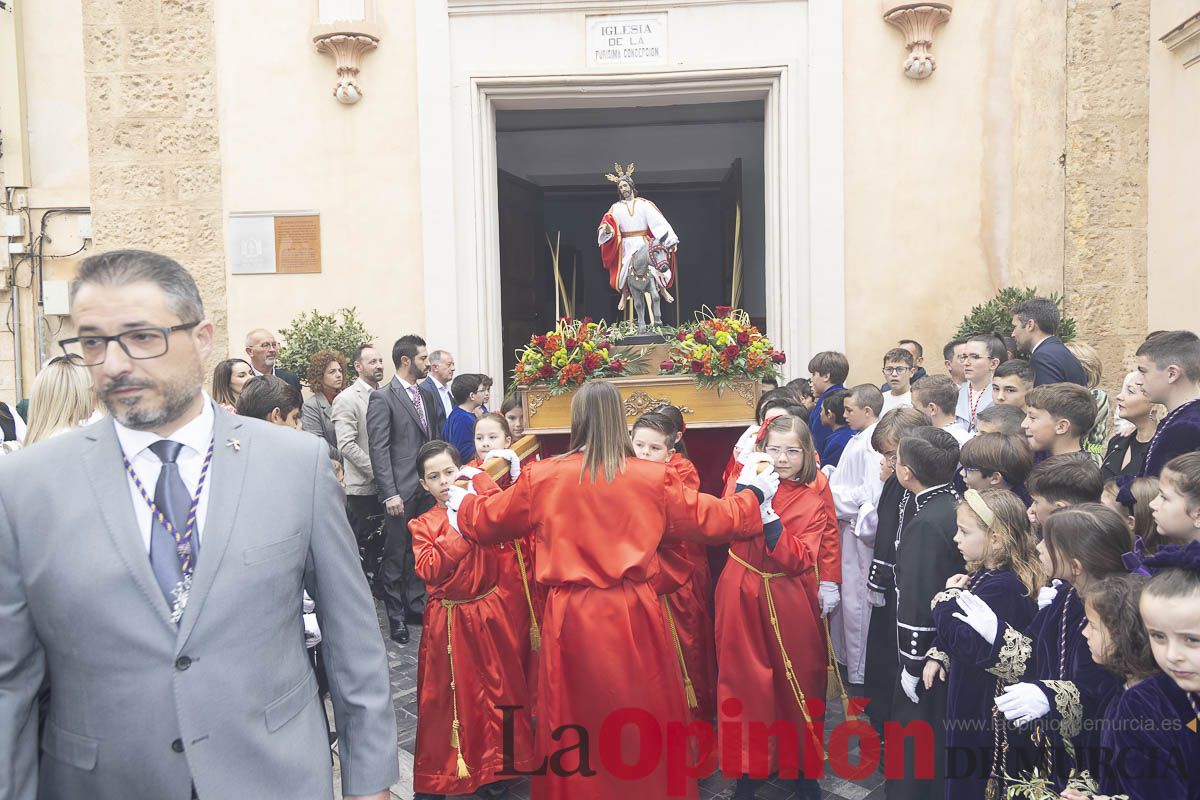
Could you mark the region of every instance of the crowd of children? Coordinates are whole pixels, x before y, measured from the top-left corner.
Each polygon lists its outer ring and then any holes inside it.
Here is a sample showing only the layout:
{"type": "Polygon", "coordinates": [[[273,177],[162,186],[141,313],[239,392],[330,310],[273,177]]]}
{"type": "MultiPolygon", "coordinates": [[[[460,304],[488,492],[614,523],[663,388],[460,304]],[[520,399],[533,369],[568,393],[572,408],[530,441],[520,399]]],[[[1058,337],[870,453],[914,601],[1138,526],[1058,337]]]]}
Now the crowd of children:
{"type": "MultiPolygon", "coordinates": [[[[523,463],[512,450],[521,407],[511,403],[474,421],[473,463],[447,442],[433,441],[418,454],[419,474],[438,505],[411,524],[418,571],[430,592],[421,644],[415,789],[418,797],[458,794],[502,795],[507,777],[534,772],[535,796],[551,798],[696,797],[695,780],[719,765],[689,762],[688,780],[678,785],[659,763],[633,778],[596,763],[597,737],[617,708],[632,708],[660,724],[716,721],[712,747],[739,800],[754,798],[768,775],[796,781],[795,797],[818,798],[821,789],[804,754],[822,753],[824,704],[830,681],[853,694],[884,741],[888,798],[1108,797],[1200,799],[1200,398],[1200,339],[1185,330],[1148,336],[1117,396],[1113,420],[1091,348],[1075,348],[1088,383],[1038,381],[1049,349],[1031,364],[1006,337],[981,334],[945,347],[948,375],[925,375],[921,345],[906,339],[883,356],[883,389],[876,381],[845,387],[851,368],[843,353],[820,352],[808,362],[809,377],[763,393],[725,468],[722,501],[699,494],[700,476],[687,456],[682,412],[668,405],[644,415],[627,431],[616,401],[590,383],[575,394],[570,452],[523,463]],[[746,722],[790,723],[799,736],[742,737],[746,722]],[[891,724],[932,732],[932,750],[910,736],[896,738],[891,724]],[[497,484],[482,471],[496,457],[508,463],[497,484]],[[727,555],[719,575],[709,568],[718,545],[727,555]]],[[[622,764],[637,762],[642,725],[628,725],[617,738],[622,764]]]]}

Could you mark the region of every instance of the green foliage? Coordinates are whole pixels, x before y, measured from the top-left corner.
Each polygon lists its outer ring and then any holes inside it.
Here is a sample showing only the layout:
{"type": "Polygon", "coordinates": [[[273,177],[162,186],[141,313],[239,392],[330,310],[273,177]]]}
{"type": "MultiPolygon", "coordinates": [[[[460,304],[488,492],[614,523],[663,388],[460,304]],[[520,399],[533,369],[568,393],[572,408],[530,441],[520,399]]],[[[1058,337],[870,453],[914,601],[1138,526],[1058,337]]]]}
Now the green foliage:
{"type": "MultiPolygon", "coordinates": [[[[981,334],[994,333],[1004,336],[1011,334],[1011,309],[1022,302],[1040,295],[1036,288],[1007,287],[1000,290],[995,297],[983,304],[973,307],[963,319],[954,335],[959,338],[967,337],[981,334]]],[[[1065,343],[1075,338],[1076,330],[1074,320],[1064,316],[1060,323],[1058,335],[1065,343]]],[[[1063,297],[1056,293],[1052,293],[1047,296],[1062,309],[1063,297]]]]}
{"type": "Polygon", "coordinates": [[[360,344],[374,340],[357,315],[355,307],[339,309],[331,314],[323,314],[314,308],[311,312],[303,312],[291,321],[288,326],[280,331],[283,344],[278,355],[277,367],[297,374],[304,380],[311,358],[316,352],[325,349],[340,353],[346,357],[348,371],[347,384],[357,377],[350,362],[354,351],[360,344]]]}

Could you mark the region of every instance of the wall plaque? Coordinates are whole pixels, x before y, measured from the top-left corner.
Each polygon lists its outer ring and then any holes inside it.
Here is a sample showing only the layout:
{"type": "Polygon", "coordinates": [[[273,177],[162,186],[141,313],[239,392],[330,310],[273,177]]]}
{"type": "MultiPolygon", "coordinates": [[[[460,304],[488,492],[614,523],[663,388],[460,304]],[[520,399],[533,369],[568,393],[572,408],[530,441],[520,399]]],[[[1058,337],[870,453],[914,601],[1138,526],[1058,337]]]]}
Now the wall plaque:
{"type": "Polygon", "coordinates": [[[667,12],[657,13],[587,16],[586,23],[587,66],[592,67],[650,65],[666,64],[668,59],[667,46],[667,12]]]}
{"type": "Polygon", "coordinates": [[[232,274],[270,274],[320,273],[321,266],[320,217],[316,211],[253,213],[232,213],[229,219],[229,254],[232,274]]]}

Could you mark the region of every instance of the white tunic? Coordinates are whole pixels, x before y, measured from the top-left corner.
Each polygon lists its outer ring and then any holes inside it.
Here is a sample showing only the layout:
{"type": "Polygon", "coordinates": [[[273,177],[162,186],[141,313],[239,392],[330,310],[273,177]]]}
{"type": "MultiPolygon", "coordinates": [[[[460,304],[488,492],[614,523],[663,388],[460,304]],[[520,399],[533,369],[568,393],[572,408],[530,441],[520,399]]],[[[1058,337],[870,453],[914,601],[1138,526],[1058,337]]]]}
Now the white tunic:
{"type": "Polygon", "coordinates": [[[866,646],[871,610],[867,580],[871,563],[876,530],[867,518],[878,502],[883,487],[880,472],[883,457],[870,445],[874,424],[855,435],[846,445],[837,467],[829,480],[839,522],[842,566],[841,603],[830,617],[831,637],[839,662],[847,665],[849,682],[863,684],[865,674],[866,646]]]}
{"type": "MultiPolygon", "coordinates": [[[[663,239],[664,246],[671,248],[678,244],[679,239],[666,219],[654,203],[641,197],[636,197],[629,201],[619,201],[613,204],[609,211],[616,221],[622,235],[621,248],[621,268],[618,279],[618,287],[623,287],[631,258],[650,238],[663,239]]],[[[614,235],[602,226],[598,235],[598,244],[604,244],[614,235]]],[[[668,283],[668,275],[654,272],[657,281],[664,284],[668,283]]]]}

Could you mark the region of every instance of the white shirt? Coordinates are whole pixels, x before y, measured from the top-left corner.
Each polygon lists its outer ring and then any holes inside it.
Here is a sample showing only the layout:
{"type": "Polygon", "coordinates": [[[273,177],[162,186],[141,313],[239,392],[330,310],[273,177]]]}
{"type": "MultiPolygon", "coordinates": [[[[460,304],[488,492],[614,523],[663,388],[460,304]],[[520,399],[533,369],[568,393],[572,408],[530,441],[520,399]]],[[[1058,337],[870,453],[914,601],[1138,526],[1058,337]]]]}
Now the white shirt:
{"type": "Polygon", "coordinates": [[[960,446],[973,437],[973,434],[967,431],[964,425],[956,419],[955,421],[941,427],[951,434],[956,440],[960,446]]]}
{"type": "Polygon", "coordinates": [[[901,395],[896,395],[889,391],[883,394],[884,402],[881,415],[895,408],[912,407],[912,395],[911,390],[901,395]]]}
{"type": "MultiPolygon", "coordinates": [[[[124,426],[114,420],[118,441],[148,495],[153,498],[162,463],[149,447],[156,442],[166,438],[183,444],[176,461],[181,478],[190,496],[194,496],[204,460],[213,437],[214,413],[211,399],[205,394],[200,415],[167,437],[148,431],[137,431],[124,426]]],[[[151,512],[132,478],[126,477],[144,546],[149,554],[151,531],[151,512]]],[[[206,480],[198,504],[195,536],[198,542],[204,527],[211,484],[211,473],[206,480]]]]}
{"type": "Polygon", "coordinates": [[[989,378],[989,382],[981,394],[975,394],[969,380],[960,387],[958,401],[955,414],[957,419],[969,432],[973,433],[977,431],[977,419],[978,413],[993,405],[994,399],[989,378]],[[974,415],[971,414],[970,399],[975,399],[974,415]]]}
{"type": "Polygon", "coordinates": [[[858,530],[858,523],[862,514],[877,503],[884,483],[880,480],[881,463],[884,457],[871,446],[871,438],[876,424],[872,424],[852,437],[845,447],[829,483],[839,520],[848,523],[858,537],[871,539],[866,544],[873,543],[873,531],[858,530]]]}

